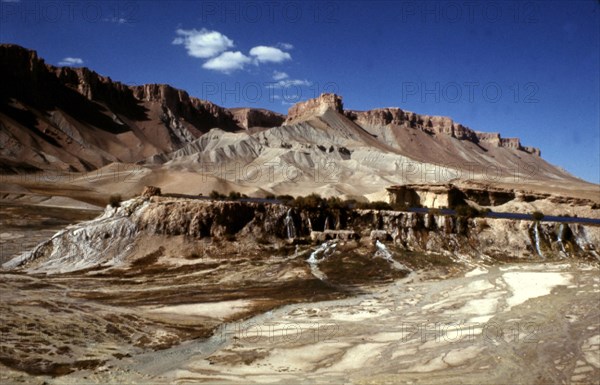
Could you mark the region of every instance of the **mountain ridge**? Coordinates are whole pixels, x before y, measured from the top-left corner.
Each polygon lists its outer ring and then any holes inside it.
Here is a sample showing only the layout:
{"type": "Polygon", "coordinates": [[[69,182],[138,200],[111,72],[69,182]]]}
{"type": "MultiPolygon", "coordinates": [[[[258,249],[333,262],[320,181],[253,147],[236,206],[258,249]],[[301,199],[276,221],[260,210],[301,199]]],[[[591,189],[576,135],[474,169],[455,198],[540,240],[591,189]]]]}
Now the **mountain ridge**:
{"type": "MultiPolygon", "coordinates": [[[[63,185],[43,194],[70,196],[73,184],[95,196],[118,193],[128,196],[141,192],[145,185],[155,185],[168,192],[190,194],[239,191],[258,198],[273,194],[306,195],[315,192],[322,195],[371,200],[387,199],[386,189],[392,185],[449,183],[480,187],[491,186],[584,198],[596,199],[598,186],[579,179],[542,159],[537,148],[522,146],[518,138],[503,138],[499,133],[482,133],[455,122],[449,117],[422,115],[397,108],[384,108],[361,111],[344,108],[341,96],[328,93],[293,105],[285,115],[259,108],[226,108],[191,96],[185,91],[163,84],[128,86],[85,68],[56,67],[47,64],[33,51],[14,45],[0,45],[0,76],[6,85],[0,91],[0,169],[6,182],[6,174],[27,174],[33,171],[53,171],[74,173],[63,185]],[[98,175],[114,175],[134,167],[137,180],[122,185],[105,176],[91,180],[79,176],[93,171],[98,175]]],[[[6,185],[2,191],[41,191],[36,186],[15,180],[17,187],[6,185]]]]}
{"type": "MultiPolygon", "coordinates": [[[[1,44],[0,51],[2,62],[0,68],[5,86],[0,93],[1,111],[9,118],[22,115],[14,111],[11,101],[26,105],[42,111],[60,110],[75,119],[117,135],[130,131],[139,139],[135,144],[148,149],[132,154],[104,155],[100,160],[83,156],[79,164],[68,164],[72,157],[64,156],[66,164],[61,167],[84,171],[103,166],[113,161],[136,162],[148,156],[171,151],[175,151],[198,138],[213,128],[219,128],[225,131],[240,131],[258,127],[274,127],[280,125],[287,125],[318,114],[320,109],[330,108],[342,114],[370,133],[374,127],[391,125],[409,128],[418,128],[429,134],[445,134],[458,139],[489,143],[495,146],[521,150],[540,156],[539,148],[521,146],[519,138],[504,138],[498,133],[486,133],[475,131],[460,124],[447,117],[423,115],[393,107],[365,111],[353,110],[344,110],[340,95],[324,94],[316,98],[300,102],[290,108],[287,116],[265,109],[241,107],[228,109],[208,101],[190,96],[185,90],[178,89],[166,84],[149,84],[130,86],[101,75],[85,67],[57,67],[47,64],[35,51],[11,44],[1,44]],[[92,103],[80,113],[74,111],[83,104],[79,95],[92,103]],[[103,107],[112,113],[112,117],[102,114],[103,107]],[[149,120],[154,124],[143,124],[149,120]],[[75,105],[70,108],[64,104],[75,105]]],[[[37,134],[53,144],[62,141],[77,141],[83,147],[81,135],[75,139],[77,129],[64,129],[59,122],[51,121],[37,134]]],[[[2,153],[2,166],[6,169],[7,164],[19,164],[18,159],[9,159],[2,153]]],[[[25,166],[44,169],[44,162],[25,161],[25,166]]],[[[71,120],[67,118],[59,119],[64,127],[71,120]]],[[[29,129],[36,118],[29,116],[29,129]]]]}

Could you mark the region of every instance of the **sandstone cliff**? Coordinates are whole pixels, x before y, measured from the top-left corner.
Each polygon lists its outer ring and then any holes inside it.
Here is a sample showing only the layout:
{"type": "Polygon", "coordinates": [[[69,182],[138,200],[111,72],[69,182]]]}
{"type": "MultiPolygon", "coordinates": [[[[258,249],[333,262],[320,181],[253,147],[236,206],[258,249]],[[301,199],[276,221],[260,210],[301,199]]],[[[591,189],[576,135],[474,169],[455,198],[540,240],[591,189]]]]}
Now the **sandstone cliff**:
{"type": "Polygon", "coordinates": [[[285,120],[285,116],[275,112],[263,109],[239,108],[232,108],[231,111],[238,125],[246,129],[249,129],[257,127],[262,128],[276,127],[282,125],[285,120]]]}
{"type": "Polygon", "coordinates": [[[431,134],[441,134],[450,136],[460,140],[466,140],[475,143],[483,142],[498,147],[510,148],[525,151],[529,153],[541,156],[540,150],[533,147],[523,147],[518,138],[502,138],[499,133],[492,133],[478,132],[453,121],[448,117],[421,115],[395,108],[385,108],[366,111],[359,111],[349,110],[344,112],[346,116],[364,128],[381,127],[391,125],[409,128],[415,128],[431,134]]]}
{"type": "Polygon", "coordinates": [[[338,113],[343,113],[343,106],[341,97],[334,94],[326,93],[319,96],[319,97],[302,102],[297,103],[288,110],[288,115],[285,124],[288,124],[322,114],[329,109],[338,113]]]}
{"type": "Polygon", "coordinates": [[[164,84],[150,84],[138,86],[129,86],[85,68],[56,67],[46,64],[35,52],[15,45],[3,44],[0,48],[0,75],[3,85],[0,91],[0,143],[12,143],[11,148],[0,151],[0,167],[6,171],[21,171],[25,169],[54,169],[86,171],[100,167],[112,162],[136,162],[152,155],[176,150],[215,127],[228,131],[244,130],[244,124],[273,126],[284,121],[277,114],[261,111],[254,113],[252,109],[247,109],[245,122],[240,122],[231,111],[209,102],[192,97],[186,92],[164,84]]]}

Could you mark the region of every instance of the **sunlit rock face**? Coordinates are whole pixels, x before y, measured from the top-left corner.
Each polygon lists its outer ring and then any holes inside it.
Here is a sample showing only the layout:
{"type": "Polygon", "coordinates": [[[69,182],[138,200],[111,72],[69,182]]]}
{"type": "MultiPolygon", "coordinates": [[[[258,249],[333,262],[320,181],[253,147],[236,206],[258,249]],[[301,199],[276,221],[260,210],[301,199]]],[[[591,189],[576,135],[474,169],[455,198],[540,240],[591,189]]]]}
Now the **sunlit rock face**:
{"type": "Polygon", "coordinates": [[[290,108],[287,115],[286,124],[304,119],[305,118],[320,115],[324,113],[328,108],[339,113],[343,113],[343,109],[342,98],[336,94],[324,93],[319,96],[319,97],[302,102],[297,103],[290,108]]]}
{"type": "Polygon", "coordinates": [[[550,222],[540,223],[524,220],[481,218],[468,218],[408,212],[367,210],[289,208],[283,205],[253,202],[215,201],[161,197],[154,194],[147,195],[124,202],[117,208],[108,206],[103,214],[96,219],[66,228],[47,241],[5,264],[4,268],[25,268],[31,271],[62,272],[79,270],[101,265],[115,266],[130,262],[138,243],[153,237],[184,237],[192,242],[202,239],[234,237],[251,245],[258,239],[268,239],[272,242],[279,243],[303,239],[310,239],[321,242],[330,239],[352,240],[371,239],[376,230],[379,240],[391,239],[395,245],[406,250],[440,253],[447,252],[456,255],[467,255],[477,258],[484,255],[494,258],[532,258],[537,259],[579,257],[597,258],[596,245],[600,244],[600,232],[597,227],[578,224],[557,224],[550,222]]]}

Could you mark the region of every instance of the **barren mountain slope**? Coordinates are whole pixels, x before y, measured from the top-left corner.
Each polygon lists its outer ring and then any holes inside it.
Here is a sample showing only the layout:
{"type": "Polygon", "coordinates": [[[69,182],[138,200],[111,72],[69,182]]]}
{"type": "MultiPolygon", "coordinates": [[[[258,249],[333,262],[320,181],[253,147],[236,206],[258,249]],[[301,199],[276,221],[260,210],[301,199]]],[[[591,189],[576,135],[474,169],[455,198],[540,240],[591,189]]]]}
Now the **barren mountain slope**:
{"type": "Polygon", "coordinates": [[[598,199],[598,186],[587,183],[544,161],[538,149],[522,146],[517,138],[504,139],[499,134],[475,132],[446,118],[422,116],[395,109],[391,117],[381,117],[378,110],[364,112],[344,111],[339,95],[325,94],[318,98],[299,103],[291,108],[284,125],[256,132],[228,133],[216,129],[177,151],[151,158],[148,164],[168,170],[171,178],[178,172],[192,172],[200,174],[195,185],[201,186],[200,180],[219,179],[230,188],[256,194],[275,193],[307,194],[315,191],[325,195],[367,196],[372,199],[381,199],[386,187],[396,184],[414,183],[439,184],[450,182],[461,185],[492,185],[505,188],[598,199]]]}
{"type": "Polygon", "coordinates": [[[544,161],[536,148],[522,146],[518,138],[503,138],[497,133],[476,132],[446,117],[421,115],[396,108],[386,108],[367,111],[345,110],[340,96],[328,94],[293,105],[286,116],[262,109],[240,108],[228,109],[189,96],[186,92],[164,85],[127,86],[84,68],[53,67],[44,63],[35,52],[13,45],[0,45],[0,73],[3,83],[0,94],[0,165],[6,174],[40,170],[69,171],[68,177],[54,177],[41,188],[39,177],[3,177],[2,193],[12,194],[16,191],[30,200],[30,194],[73,196],[90,203],[101,202],[104,196],[115,192],[130,196],[140,192],[145,184],[159,185],[164,191],[180,193],[208,193],[214,189],[224,192],[236,190],[252,195],[281,194],[304,195],[312,192],[371,200],[386,199],[385,189],[391,185],[410,183],[491,186],[600,201],[599,186],[585,182],[544,161]]]}
{"type": "Polygon", "coordinates": [[[210,102],[191,97],[184,91],[165,85],[151,84],[139,86],[129,86],[100,75],[86,68],[55,67],[47,64],[35,52],[13,45],[0,45],[0,75],[2,82],[0,93],[0,140],[5,144],[0,155],[0,166],[7,171],[17,171],[41,169],[85,171],[95,169],[113,162],[133,162],[158,153],[172,151],[197,138],[212,128],[217,127],[227,131],[242,130],[246,124],[278,124],[284,119],[277,114],[260,110],[238,112],[235,117],[231,112],[210,102]]]}

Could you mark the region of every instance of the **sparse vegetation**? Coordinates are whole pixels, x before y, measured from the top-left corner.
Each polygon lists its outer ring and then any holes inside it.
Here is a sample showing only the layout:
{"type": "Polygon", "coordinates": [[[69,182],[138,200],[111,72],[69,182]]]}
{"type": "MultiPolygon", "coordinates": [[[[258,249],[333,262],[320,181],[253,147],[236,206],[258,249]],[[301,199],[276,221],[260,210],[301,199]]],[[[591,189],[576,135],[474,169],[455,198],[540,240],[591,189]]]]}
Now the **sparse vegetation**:
{"type": "Polygon", "coordinates": [[[541,221],[544,217],[544,214],[542,212],[538,211],[534,211],[532,214],[532,216],[533,220],[537,221],[541,221]]]}
{"type": "Polygon", "coordinates": [[[209,195],[210,198],[216,200],[221,200],[226,198],[226,196],[225,195],[220,193],[215,190],[213,190],[209,195]]]}
{"type": "Polygon", "coordinates": [[[275,198],[278,200],[284,203],[286,203],[290,202],[294,200],[294,197],[290,195],[279,195],[275,198]]]}
{"type": "Polygon", "coordinates": [[[111,194],[109,198],[109,203],[111,207],[115,208],[120,207],[122,200],[122,196],[119,194],[111,194]]]}
{"type": "Polygon", "coordinates": [[[315,193],[313,193],[307,196],[299,196],[295,198],[288,195],[283,195],[277,196],[278,200],[287,205],[301,209],[314,209],[321,208],[340,209],[344,210],[357,208],[358,209],[385,210],[407,211],[407,206],[400,204],[391,204],[383,201],[365,202],[358,202],[354,199],[343,200],[337,197],[324,198],[315,193]]]}
{"type": "Polygon", "coordinates": [[[230,192],[228,195],[222,194],[214,190],[210,193],[209,197],[212,199],[217,200],[236,200],[248,198],[247,194],[242,194],[238,192],[234,191],[230,192]]]}
{"type": "Polygon", "coordinates": [[[455,207],[455,212],[458,217],[467,218],[474,218],[480,216],[481,216],[481,212],[475,208],[467,205],[463,205],[455,207]]]}
{"type": "Polygon", "coordinates": [[[325,207],[326,200],[316,193],[313,193],[305,197],[300,196],[295,198],[291,204],[291,205],[300,209],[313,209],[325,207]]]}
{"type": "Polygon", "coordinates": [[[372,202],[359,202],[356,207],[363,209],[384,210],[393,210],[392,206],[388,203],[383,201],[376,201],[372,202]]]}
{"type": "Polygon", "coordinates": [[[238,193],[240,192],[231,191],[228,196],[228,199],[231,200],[238,200],[242,198],[242,194],[238,193]]]}

